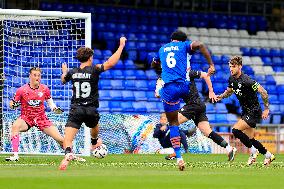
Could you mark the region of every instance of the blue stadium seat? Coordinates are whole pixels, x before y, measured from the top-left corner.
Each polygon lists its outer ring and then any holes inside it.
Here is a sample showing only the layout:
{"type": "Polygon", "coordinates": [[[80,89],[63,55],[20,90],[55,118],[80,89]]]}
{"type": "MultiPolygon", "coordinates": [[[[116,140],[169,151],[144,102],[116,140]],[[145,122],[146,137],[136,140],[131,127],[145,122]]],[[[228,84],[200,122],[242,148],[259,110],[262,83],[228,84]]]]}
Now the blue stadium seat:
{"type": "Polygon", "coordinates": [[[94,58],[93,61],[93,65],[100,64],[101,64],[101,61],[98,59],[94,58]]]}
{"type": "Polygon", "coordinates": [[[230,131],[230,127],[222,126],[220,127],[219,128],[219,132],[225,133],[229,133],[230,131]]]}
{"type": "Polygon", "coordinates": [[[111,100],[111,98],[108,90],[99,90],[99,96],[100,100],[111,100]]]}
{"type": "Polygon", "coordinates": [[[136,88],[136,90],[140,90],[138,91],[144,90],[148,90],[148,84],[147,80],[136,80],[135,84],[136,88]]]}
{"type": "Polygon", "coordinates": [[[115,79],[124,79],[124,74],[122,70],[111,70],[112,77],[115,79]]]}
{"type": "Polygon", "coordinates": [[[108,70],[100,74],[100,77],[104,79],[108,79],[112,78],[112,75],[110,70],[108,70]]]}
{"type": "Polygon", "coordinates": [[[214,112],[213,114],[207,114],[208,119],[210,123],[216,123],[216,120],[214,112]]]}
{"type": "Polygon", "coordinates": [[[280,94],[284,94],[284,85],[277,85],[277,92],[280,94]]]}
{"type": "Polygon", "coordinates": [[[110,82],[112,89],[117,89],[115,90],[120,89],[124,89],[124,81],[123,80],[119,80],[115,79],[117,80],[110,80],[110,82]]]}
{"type": "Polygon", "coordinates": [[[269,84],[276,85],[276,81],[275,81],[273,76],[271,75],[267,75],[265,76],[266,84],[269,84]]]}
{"type": "Polygon", "coordinates": [[[125,67],[124,64],[122,60],[119,60],[115,66],[112,68],[117,69],[122,69],[122,71],[125,67]]]}
{"type": "Polygon", "coordinates": [[[110,108],[109,107],[109,101],[101,101],[100,100],[99,105],[98,111],[101,112],[109,112],[110,108]]]}
{"type": "Polygon", "coordinates": [[[243,56],[251,56],[251,52],[249,47],[241,47],[240,49],[242,52],[243,56]]]}
{"type": "Polygon", "coordinates": [[[216,113],[216,112],[214,104],[210,103],[207,103],[206,106],[206,113],[212,114],[210,113],[216,113]]]}
{"type": "Polygon", "coordinates": [[[157,51],[159,47],[157,44],[158,43],[152,42],[148,43],[147,44],[147,50],[150,51],[157,51]]]}
{"type": "Polygon", "coordinates": [[[228,111],[225,104],[221,103],[217,103],[216,106],[216,113],[228,113],[228,111]]]}
{"type": "Polygon", "coordinates": [[[273,115],[272,119],[272,123],[275,124],[280,124],[281,122],[281,115],[273,115]]]}
{"type": "Polygon", "coordinates": [[[160,101],[160,99],[155,97],[155,95],[154,91],[146,91],[147,100],[150,101],[160,101]]]}
{"type": "Polygon", "coordinates": [[[132,103],[133,102],[127,101],[125,102],[121,102],[121,107],[123,112],[133,112],[134,110],[132,103]]]}
{"type": "Polygon", "coordinates": [[[134,91],[133,93],[136,101],[146,101],[147,100],[146,93],[145,91],[134,91]]]}
{"type": "Polygon", "coordinates": [[[103,79],[105,80],[100,80],[99,83],[101,89],[112,89],[111,83],[110,80],[107,80],[103,79]]]}
{"type": "Polygon", "coordinates": [[[279,107],[281,113],[282,111],[282,115],[284,115],[284,104],[280,104],[279,107]]]}
{"type": "Polygon", "coordinates": [[[133,91],[129,90],[124,90],[123,89],[122,94],[123,101],[134,101],[135,99],[135,95],[134,97],[133,91]]]}
{"type": "Polygon", "coordinates": [[[137,79],[147,79],[145,72],[142,70],[136,70],[135,73],[137,79]]]}
{"type": "Polygon", "coordinates": [[[270,56],[273,57],[280,57],[281,55],[281,53],[279,49],[270,49],[270,56]]]}
{"type": "Polygon", "coordinates": [[[144,112],[144,114],[147,110],[146,106],[146,102],[142,101],[138,102],[134,102],[132,103],[133,105],[134,110],[135,108],[135,112],[144,112]]]}
{"type": "Polygon", "coordinates": [[[281,65],[282,63],[282,61],[280,57],[273,57],[272,59],[273,65],[281,65]]]}
{"type": "Polygon", "coordinates": [[[152,69],[150,70],[146,70],[145,73],[148,79],[149,80],[153,80],[157,79],[157,75],[155,71],[152,69]]]}
{"type": "MultiPolygon", "coordinates": [[[[281,95],[280,93],[278,97],[280,98],[278,98],[280,103],[283,104],[284,104],[284,97],[283,92],[281,95]]],[[[270,96],[271,98],[271,95],[270,96]]]]}
{"type": "Polygon", "coordinates": [[[225,88],[223,83],[215,83],[214,86],[214,90],[216,94],[224,92],[224,88],[225,88]]]}
{"type": "Polygon", "coordinates": [[[124,85],[126,90],[136,90],[135,81],[136,80],[125,80],[125,81],[124,85]]]}
{"type": "Polygon", "coordinates": [[[112,52],[109,50],[103,50],[102,52],[104,59],[108,59],[111,55],[112,57],[112,52]]]}
{"type": "Polygon", "coordinates": [[[109,94],[111,98],[111,100],[122,100],[123,99],[121,90],[111,90],[110,89],[109,94]]]}
{"type": "Polygon", "coordinates": [[[110,111],[113,112],[121,112],[122,111],[121,102],[119,101],[110,101],[109,103],[110,111]]]}
{"type": "Polygon", "coordinates": [[[261,124],[270,124],[271,120],[271,116],[270,116],[266,119],[262,119],[261,124]]]}
{"type": "Polygon", "coordinates": [[[250,55],[253,56],[260,56],[260,52],[258,48],[251,48],[250,51],[250,55]]]}
{"type": "Polygon", "coordinates": [[[130,41],[126,43],[125,50],[127,51],[132,50],[136,50],[137,49],[136,44],[136,42],[134,41],[130,41]]]}
{"type": "Polygon", "coordinates": [[[277,94],[277,92],[276,85],[266,85],[265,88],[269,94],[277,94]]]}
{"type": "Polygon", "coordinates": [[[263,64],[269,66],[273,65],[272,61],[270,57],[262,57],[262,61],[265,63],[263,64]]]}
{"type": "Polygon", "coordinates": [[[137,68],[134,62],[132,61],[134,60],[126,60],[124,61],[125,69],[136,69],[137,68]]]}
{"type": "Polygon", "coordinates": [[[125,69],[124,74],[126,80],[132,79],[136,79],[136,75],[134,70],[126,70],[125,69]]]}
{"type": "Polygon", "coordinates": [[[133,60],[137,60],[138,55],[137,50],[129,50],[128,53],[128,59],[133,60]]]}
{"type": "Polygon", "coordinates": [[[148,89],[152,91],[154,91],[156,88],[156,80],[148,80],[148,89]]]}
{"type": "Polygon", "coordinates": [[[102,50],[96,49],[94,51],[94,58],[101,59],[103,59],[103,55],[101,51],[102,50]]]}
{"type": "MultiPolygon", "coordinates": [[[[137,37],[139,41],[147,41],[148,40],[146,35],[144,33],[141,33],[137,34],[137,37]]],[[[141,47],[146,48],[146,43],[143,43],[139,45],[139,47],[143,46],[141,47]]]]}
{"type": "Polygon", "coordinates": [[[147,50],[147,47],[146,42],[138,42],[137,45],[137,49],[141,50],[139,51],[143,50],[147,50]]]}
{"type": "Polygon", "coordinates": [[[232,123],[236,123],[238,119],[237,118],[236,114],[230,114],[232,113],[228,114],[227,113],[227,118],[228,122],[232,124],[232,123]]]}
{"type": "Polygon", "coordinates": [[[281,114],[279,105],[277,104],[270,104],[269,109],[270,107],[271,114],[281,114]]]}
{"type": "Polygon", "coordinates": [[[279,104],[278,95],[274,94],[276,95],[269,95],[269,102],[275,104],[279,104]]]}
{"type": "Polygon", "coordinates": [[[260,51],[259,52],[261,57],[271,56],[270,55],[270,51],[268,49],[264,48],[260,48],[260,51]]]}
{"type": "Polygon", "coordinates": [[[146,104],[147,112],[152,113],[150,112],[155,113],[159,112],[159,110],[157,106],[157,103],[155,102],[147,102],[146,104]]]}
{"type": "Polygon", "coordinates": [[[227,119],[227,114],[220,113],[215,115],[216,117],[216,122],[219,123],[227,123],[228,122],[227,119]]]}

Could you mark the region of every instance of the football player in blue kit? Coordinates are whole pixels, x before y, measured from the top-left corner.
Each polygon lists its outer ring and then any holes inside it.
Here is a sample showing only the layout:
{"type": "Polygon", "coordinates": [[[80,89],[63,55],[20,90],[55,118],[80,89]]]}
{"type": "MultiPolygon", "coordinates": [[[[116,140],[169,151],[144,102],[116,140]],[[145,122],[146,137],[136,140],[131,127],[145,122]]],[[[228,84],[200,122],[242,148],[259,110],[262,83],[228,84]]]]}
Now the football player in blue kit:
{"type": "Polygon", "coordinates": [[[209,65],[208,74],[209,75],[215,74],[215,68],[212,60],[210,54],[204,44],[198,41],[193,41],[187,40],[187,37],[185,33],[180,31],[174,31],[171,36],[171,42],[164,45],[159,49],[158,57],[153,60],[155,62],[161,62],[162,71],[161,78],[164,82],[164,87],[160,90],[160,94],[169,124],[171,142],[175,152],[176,153],[177,163],[179,170],[183,171],[185,167],[185,163],[182,157],[180,147],[180,138],[178,116],[178,111],[180,107],[180,99],[187,99],[189,95],[190,91],[190,84],[186,77],[186,73],[190,66],[189,64],[189,60],[191,56],[196,50],[200,50],[200,51],[206,59],[209,65]]]}

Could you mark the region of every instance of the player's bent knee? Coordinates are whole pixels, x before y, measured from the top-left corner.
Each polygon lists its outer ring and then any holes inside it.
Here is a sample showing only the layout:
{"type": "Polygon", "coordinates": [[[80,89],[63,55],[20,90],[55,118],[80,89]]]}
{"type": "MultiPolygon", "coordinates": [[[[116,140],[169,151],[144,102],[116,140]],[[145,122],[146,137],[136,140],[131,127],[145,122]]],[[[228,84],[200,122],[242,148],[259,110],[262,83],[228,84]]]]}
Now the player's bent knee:
{"type": "Polygon", "coordinates": [[[237,129],[233,128],[232,131],[233,135],[237,138],[239,138],[240,132],[243,132],[237,129]]]}

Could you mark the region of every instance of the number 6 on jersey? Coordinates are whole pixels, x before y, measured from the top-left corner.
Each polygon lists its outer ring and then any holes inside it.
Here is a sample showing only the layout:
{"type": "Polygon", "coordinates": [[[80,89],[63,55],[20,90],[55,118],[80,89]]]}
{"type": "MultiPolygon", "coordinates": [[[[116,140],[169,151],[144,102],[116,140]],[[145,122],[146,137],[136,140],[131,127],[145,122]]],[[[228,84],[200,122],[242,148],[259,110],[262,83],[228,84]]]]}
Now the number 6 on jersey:
{"type": "Polygon", "coordinates": [[[176,63],[176,59],[174,57],[175,53],[171,52],[169,52],[166,58],[167,65],[170,69],[171,68],[175,67],[176,63]]]}

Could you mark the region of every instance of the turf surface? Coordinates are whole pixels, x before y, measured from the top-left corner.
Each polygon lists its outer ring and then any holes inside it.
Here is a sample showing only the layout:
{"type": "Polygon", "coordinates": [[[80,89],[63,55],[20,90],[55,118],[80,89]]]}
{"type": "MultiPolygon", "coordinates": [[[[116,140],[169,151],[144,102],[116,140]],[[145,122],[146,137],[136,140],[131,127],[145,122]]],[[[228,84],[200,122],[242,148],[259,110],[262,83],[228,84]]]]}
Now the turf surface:
{"type": "Polygon", "coordinates": [[[0,189],[40,188],[43,189],[71,188],[82,189],[97,188],[102,189],[106,188],[117,189],[144,189],[193,188],[204,189],[202,188],[219,189],[275,189],[284,188],[284,155],[276,155],[276,160],[268,167],[262,166],[263,156],[258,156],[258,162],[250,167],[245,164],[249,155],[238,154],[234,163],[228,163],[226,155],[187,154],[183,156],[187,163],[186,170],[182,172],[177,169],[175,160],[170,161],[164,160],[164,155],[137,155],[130,154],[126,155],[109,155],[104,159],[96,159],[92,157],[87,157],[87,162],[84,163],[72,162],[66,171],[59,171],[58,166],[63,156],[21,156],[20,162],[4,162],[5,155],[0,155],[0,189]]]}

